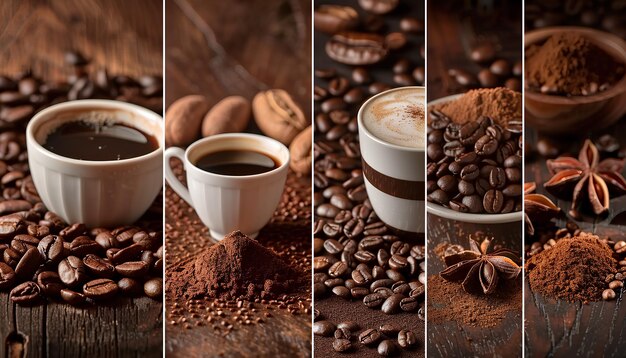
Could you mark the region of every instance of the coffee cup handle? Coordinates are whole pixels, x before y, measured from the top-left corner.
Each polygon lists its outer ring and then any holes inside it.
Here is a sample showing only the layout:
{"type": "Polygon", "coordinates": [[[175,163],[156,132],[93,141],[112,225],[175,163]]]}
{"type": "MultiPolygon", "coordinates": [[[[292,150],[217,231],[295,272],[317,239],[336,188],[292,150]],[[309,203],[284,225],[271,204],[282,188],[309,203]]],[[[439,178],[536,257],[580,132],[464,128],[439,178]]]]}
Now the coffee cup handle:
{"type": "Polygon", "coordinates": [[[178,147],[171,147],[166,150],[164,154],[165,166],[164,165],[165,173],[165,178],[166,180],[175,192],[191,206],[193,207],[190,196],[189,191],[178,179],[172,170],[170,163],[170,159],[174,157],[180,159],[184,164],[185,160],[184,158],[185,154],[184,150],[178,147]]]}

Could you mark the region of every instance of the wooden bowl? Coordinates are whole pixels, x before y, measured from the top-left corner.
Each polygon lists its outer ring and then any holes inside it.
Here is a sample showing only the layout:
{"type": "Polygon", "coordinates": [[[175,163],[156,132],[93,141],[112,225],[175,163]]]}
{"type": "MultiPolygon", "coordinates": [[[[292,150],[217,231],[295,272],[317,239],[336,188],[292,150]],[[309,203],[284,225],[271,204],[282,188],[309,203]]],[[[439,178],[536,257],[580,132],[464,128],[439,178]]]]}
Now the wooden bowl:
{"type": "MultiPolygon", "coordinates": [[[[570,97],[544,94],[527,90],[524,91],[525,101],[525,123],[541,132],[551,134],[563,134],[584,133],[606,127],[616,122],[626,113],[626,75],[621,80],[613,84],[608,90],[587,96],[574,96],[570,97]]],[[[582,35],[626,66],[626,43],[616,36],[611,34],[593,29],[580,27],[551,27],[525,33],[525,47],[543,42],[552,35],[563,32],[576,33],[582,35]]]]}

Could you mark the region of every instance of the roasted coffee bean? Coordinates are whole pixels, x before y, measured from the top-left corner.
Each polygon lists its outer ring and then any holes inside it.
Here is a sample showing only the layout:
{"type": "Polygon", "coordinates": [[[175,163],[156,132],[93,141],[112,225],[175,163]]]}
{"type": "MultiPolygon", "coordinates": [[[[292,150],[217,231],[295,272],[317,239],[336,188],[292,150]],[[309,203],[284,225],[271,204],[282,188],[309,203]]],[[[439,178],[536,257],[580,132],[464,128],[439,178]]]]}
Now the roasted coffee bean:
{"type": "Polygon", "coordinates": [[[351,293],[349,289],[347,287],[343,286],[334,286],[331,291],[335,294],[335,295],[345,299],[349,299],[351,297],[351,293]]]}
{"type": "Polygon", "coordinates": [[[109,248],[113,248],[118,247],[118,242],[116,238],[109,231],[105,231],[100,233],[96,236],[95,240],[103,249],[108,250],[109,248]]]}
{"type": "Polygon", "coordinates": [[[400,21],[400,26],[401,30],[405,32],[418,33],[423,32],[425,28],[425,24],[424,21],[411,17],[403,17],[400,21]]]}
{"type": "Polygon", "coordinates": [[[23,280],[29,280],[33,279],[34,272],[36,272],[40,265],[44,263],[44,259],[36,247],[32,247],[27,250],[18,263],[15,269],[15,273],[17,278],[23,280]]]}
{"type": "Polygon", "coordinates": [[[420,298],[424,295],[425,291],[425,287],[422,285],[419,286],[411,290],[409,294],[410,297],[420,298]]]}
{"type": "Polygon", "coordinates": [[[342,339],[335,339],[332,344],[333,349],[337,352],[346,352],[352,349],[352,344],[349,339],[345,339],[341,338],[342,339]]]}
{"type": "Polygon", "coordinates": [[[4,250],[3,255],[4,262],[8,265],[12,267],[15,267],[18,263],[21,258],[22,255],[18,252],[11,248],[8,248],[4,250]]]}
{"type": "Polygon", "coordinates": [[[71,305],[78,306],[85,304],[87,302],[87,298],[84,294],[68,289],[64,289],[62,290],[61,291],[61,297],[63,300],[71,305]]]}
{"type": "Polygon", "coordinates": [[[486,87],[488,88],[497,86],[499,82],[498,77],[493,72],[488,69],[483,69],[478,73],[477,77],[479,82],[482,87],[486,87]]]}
{"type": "Polygon", "coordinates": [[[417,344],[417,337],[413,331],[407,330],[401,330],[398,334],[398,344],[403,348],[407,349],[413,347],[417,344]]]}
{"type": "Polygon", "coordinates": [[[83,257],[89,254],[97,254],[102,251],[102,247],[96,242],[87,236],[79,236],[74,239],[71,243],[70,250],[71,254],[78,257],[83,257]]]}
{"type": "Polygon", "coordinates": [[[385,324],[383,324],[379,326],[378,330],[383,334],[389,337],[395,336],[401,330],[397,325],[389,323],[385,324]]]}
{"type": "Polygon", "coordinates": [[[368,251],[360,250],[354,254],[355,259],[360,262],[365,263],[369,263],[375,260],[377,260],[376,259],[375,255],[368,251]]]}
{"type": "Polygon", "coordinates": [[[98,277],[107,278],[112,278],[115,274],[115,267],[107,261],[96,255],[92,254],[88,254],[83,258],[83,262],[88,271],[93,275],[98,277]]]}
{"type": "Polygon", "coordinates": [[[363,298],[363,303],[369,308],[375,308],[380,306],[385,302],[385,298],[379,293],[373,293],[368,295],[363,298]]]}
{"type": "Polygon", "coordinates": [[[324,113],[328,113],[335,110],[342,110],[346,109],[347,105],[347,104],[342,98],[336,97],[334,98],[330,98],[323,101],[321,105],[321,108],[324,113]]]}
{"type": "MultiPolygon", "coordinates": [[[[407,38],[405,34],[401,32],[391,32],[386,35],[384,41],[387,48],[391,50],[397,50],[403,48],[407,43],[407,38]]],[[[405,70],[403,73],[408,72],[408,68],[406,72],[405,70]]]]}
{"type": "Polygon", "coordinates": [[[398,353],[398,349],[394,342],[391,340],[383,340],[378,346],[377,350],[379,355],[384,356],[393,356],[397,354],[398,353]]]}
{"type": "Polygon", "coordinates": [[[73,224],[65,228],[59,232],[59,235],[65,238],[66,240],[71,241],[71,238],[72,239],[84,234],[86,232],[86,228],[84,224],[80,223],[76,223],[78,224],[73,224]]]}
{"type": "Polygon", "coordinates": [[[389,260],[388,263],[390,268],[396,270],[401,270],[405,269],[408,265],[406,258],[400,255],[392,255],[389,260]]]}
{"type": "Polygon", "coordinates": [[[158,300],[162,299],[163,289],[163,282],[162,278],[152,278],[144,283],[143,287],[145,295],[153,299],[158,300]]]}
{"type": "Polygon", "coordinates": [[[391,287],[392,291],[397,294],[407,295],[411,289],[408,283],[407,283],[403,281],[398,281],[400,282],[394,282],[391,287]]]}
{"type": "Polygon", "coordinates": [[[315,69],[314,73],[316,77],[323,79],[328,79],[332,78],[336,76],[336,70],[332,68],[324,68],[320,69],[315,69]]]}
{"type": "Polygon", "coordinates": [[[17,286],[12,289],[10,293],[10,297],[11,301],[19,305],[24,306],[29,306],[34,305],[40,303],[43,299],[40,288],[35,282],[31,281],[26,281],[17,286]]]}
{"type": "Polygon", "coordinates": [[[398,255],[405,256],[409,254],[411,250],[411,246],[409,244],[402,241],[394,241],[391,246],[390,253],[393,255],[398,255]]]}
{"type": "Polygon", "coordinates": [[[368,86],[368,90],[369,94],[374,95],[385,91],[391,88],[390,86],[384,83],[378,82],[374,82],[368,86]]]}
{"type": "Polygon", "coordinates": [[[41,271],[37,276],[37,283],[40,287],[44,294],[48,297],[59,297],[61,290],[65,288],[65,287],[59,276],[56,272],[50,271],[41,271]]]}
{"type": "Polygon", "coordinates": [[[351,32],[344,32],[335,35],[328,41],[325,48],[328,56],[332,59],[343,64],[354,65],[364,65],[373,64],[379,62],[386,57],[387,51],[384,38],[375,34],[351,32]]]}
{"type": "Polygon", "coordinates": [[[344,262],[340,261],[339,261],[335,263],[329,268],[328,272],[331,277],[341,277],[347,274],[349,270],[349,268],[344,262]]]}
{"type": "Polygon", "coordinates": [[[115,271],[120,275],[124,277],[137,278],[141,278],[146,276],[149,270],[149,266],[143,261],[129,261],[115,266],[115,271]]]}
{"type": "Polygon", "coordinates": [[[352,271],[351,274],[353,280],[359,285],[364,285],[369,283],[373,281],[373,277],[367,266],[363,267],[356,266],[358,267],[352,271]]]}
{"type": "MultiPolygon", "coordinates": [[[[334,255],[334,254],[338,254],[344,249],[343,245],[336,240],[332,239],[329,239],[324,242],[324,247],[327,252],[334,255]]],[[[340,225],[337,229],[337,231],[341,232],[341,228],[340,225]]],[[[329,223],[326,225],[330,225],[333,223],[329,223]]]]}
{"type": "Polygon", "coordinates": [[[470,53],[470,57],[473,61],[481,63],[491,62],[494,58],[496,54],[495,48],[489,43],[485,43],[474,48],[470,53]]]}
{"type": "Polygon", "coordinates": [[[494,61],[489,68],[490,71],[494,74],[502,77],[506,77],[510,75],[511,75],[512,67],[511,63],[504,59],[501,59],[494,61]]]}
{"type": "Polygon", "coordinates": [[[400,308],[400,303],[403,298],[405,298],[405,296],[400,294],[393,294],[393,295],[387,298],[383,303],[381,309],[382,312],[386,314],[393,314],[399,312],[400,308]]]}
{"type": "Polygon", "coordinates": [[[381,335],[379,331],[375,329],[367,329],[361,333],[358,338],[359,342],[364,345],[369,345],[367,346],[373,345],[379,342],[381,338],[381,335]]]}
{"type": "Polygon", "coordinates": [[[396,9],[399,3],[399,0],[359,0],[359,5],[365,10],[374,14],[383,15],[381,14],[386,14],[396,9]]]}
{"type": "Polygon", "coordinates": [[[605,289],[602,293],[602,299],[606,301],[612,300],[616,298],[617,295],[616,294],[614,290],[609,288],[610,289],[605,289]]]}
{"type": "Polygon", "coordinates": [[[33,236],[29,235],[20,234],[15,236],[11,242],[11,247],[15,250],[23,254],[30,248],[35,248],[39,245],[39,240],[33,236]]]}
{"type": "Polygon", "coordinates": [[[316,335],[327,337],[331,336],[334,332],[336,328],[336,326],[332,323],[328,321],[322,320],[324,321],[320,321],[314,322],[313,327],[313,333],[316,335]]]}
{"type": "Polygon", "coordinates": [[[411,312],[415,311],[418,307],[418,304],[417,297],[404,297],[400,302],[400,306],[401,310],[407,312],[411,312]]]}
{"type": "Polygon", "coordinates": [[[314,27],[316,30],[331,34],[337,33],[341,31],[346,31],[354,29],[358,25],[359,21],[358,14],[354,8],[348,6],[330,5],[321,5],[314,11],[314,27]]]}
{"type": "Polygon", "coordinates": [[[133,297],[138,296],[143,290],[142,284],[138,281],[134,279],[130,278],[121,278],[117,283],[118,288],[121,293],[128,296],[133,297]]]}
{"type": "Polygon", "coordinates": [[[129,261],[138,258],[143,250],[143,247],[139,244],[132,244],[132,245],[114,252],[110,258],[112,264],[116,264],[129,261]]]}
{"type": "Polygon", "coordinates": [[[58,273],[61,280],[64,284],[70,287],[77,285],[83,282],[88,278],[86,268],[83,263],[78,257],[74,256],[68,256],[59,263],[58,268],[58,273]]]}
{"type": "Polygon", "coordinates": [[[91,299],[98,300],[104,300],[109,299],[115,296],[118,290],[118,287],[116,283],[109,279],[103,278],[90,281],[83,285],[83,291],[84,295],[91,299]]]}
{"type": "Polygon", "coordinates": [[[483,206],[486,212],[491,213],[499,213],[503,207],[504,203],[504,196],[502,192],[498,190],[492,189],[485,193],[483,200],[483,206]]]}
{"type": "Polygon", "coordinates": [[[350,290],[350,293],[352,297],[358,299],[362,299],[369,294],[370,291],[367,288],[363,287],[355,287],[350,290]]]}
{"type": "Polygon", "coordinates": [[[15,282],[16,279],[14,270],[8,265],[6,263],[0,262],[0,290],[4,290],[9,288],[12,287],[15,282]]]}

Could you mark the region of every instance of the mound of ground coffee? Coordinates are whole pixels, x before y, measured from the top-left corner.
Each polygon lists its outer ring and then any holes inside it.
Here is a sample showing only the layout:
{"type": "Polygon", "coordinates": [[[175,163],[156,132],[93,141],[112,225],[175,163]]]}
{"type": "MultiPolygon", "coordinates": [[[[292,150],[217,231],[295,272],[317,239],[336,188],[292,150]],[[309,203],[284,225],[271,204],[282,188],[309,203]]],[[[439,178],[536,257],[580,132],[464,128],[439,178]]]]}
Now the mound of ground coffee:
{"type": "Polygon", "coordinates": [[[552,248],[531,257],[526,264],[526,270],[532,291],[554,298],[566,300],[571,302],[578,301],[587,302],[600,300],[607,285],[605,280],[608,275],[616,272],[617,261],[612,257],[613,251],[596,236],[588,233],[581,233],[576,237],[560,239],[552,248]]]}
{"type": "Polygon", "coordinates": [[[456,100],[439,105],[432,106],[431,109],[438,110],[448,116],[454,122],[461,124],[476,120],[483,116],[491,117],[495,122],[505,128],[511,119],[521,121],[522,113],[522,98],[521,93],[505,88],[491,88],[489,89],[478,89],[469,91],[456,100]]]}
{"type": "Polygon", "coordinates": [[[192,259],[174,266],[168,274],[166,290],[174,297],[179,297],[188,299],[206,297],[224,299],[230,299],[243,298],[249,300],[275,297],[279,294],[286,293],[298,284],[298,273],[271,250],[264,247],[240,232],[236,231],[230,234],[217,244],[212,246],[192,259]]]}
{"type": "Polygon", "coordinates": [[[522,300],[521,279],[507,281],[503,282],[502,287],[492,295],[473,295],[465,292],[458,283],[446,281],[438,275],[430,275],[428,279],[428,308],[427,313],[429,322],[439,324],[448,321],[455,321],[463,325],[486,328],[496,326],[509,315],[515,315],[521,318],[522,306],[522,300]]]}
{"type": "Polygon", "coordinates": [[[619,63],[610,55],[581,35],[573,33],[561,33],[552,36],[542,44],[530,46],[526,51],[525,83],[527,88],[531,90],[550,94],[571,96],[590,95],[609,88],[611,84],[617,82],[624,74],[624,65],[619,63]]]}

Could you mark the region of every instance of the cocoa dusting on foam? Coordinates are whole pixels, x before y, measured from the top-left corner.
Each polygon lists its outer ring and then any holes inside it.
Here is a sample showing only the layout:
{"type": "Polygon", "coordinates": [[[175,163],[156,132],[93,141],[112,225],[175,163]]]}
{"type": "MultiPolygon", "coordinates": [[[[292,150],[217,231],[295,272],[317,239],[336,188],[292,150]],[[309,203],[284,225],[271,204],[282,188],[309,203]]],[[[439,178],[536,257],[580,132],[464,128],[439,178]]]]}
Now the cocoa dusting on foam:
{"type": "Polygon", "coordinates": [[[166,287],[168,293],[177,298],[201,298],[205,297],[227,299],[243,298],[250,300],[275,297],[279,294],[290,292],[293,288],[299,285],[298,272],[291,267],[274,252],[238,231],[234,231],[217,244],[196,256],[193,260],[184,262],[174,266],[168,276],[166,287]]]}
{"type": "Polygon", "coordinates": [[[434,105],[430,106],[429,110],[438,110],[443,113],[456,123],[462,124],[476,120],[483,116],[491,117],[495,122],[505,128],[511,120],[521,120],[522,116],[522,94],[506,88],[494,88],[492,89],[479,89],[469,91],[454,101],[434,105]]]}

